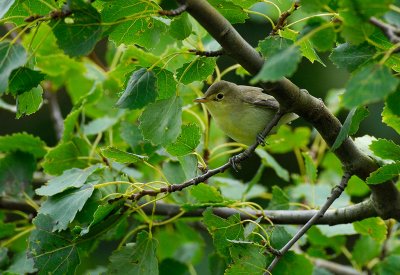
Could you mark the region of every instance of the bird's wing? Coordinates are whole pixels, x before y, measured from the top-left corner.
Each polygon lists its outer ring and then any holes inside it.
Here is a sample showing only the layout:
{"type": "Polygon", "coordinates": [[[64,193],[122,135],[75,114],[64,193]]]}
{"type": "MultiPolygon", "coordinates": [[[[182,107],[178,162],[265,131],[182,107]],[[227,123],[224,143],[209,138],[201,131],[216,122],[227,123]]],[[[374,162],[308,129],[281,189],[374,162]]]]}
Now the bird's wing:
{"type": "Polygon", "coordinates": [[[279,103],[273,97],[262,92],[264,90],[263,89],[255,87],[247,86],[240,86],[242,92],[241,95],[243,101],[250,104],[265,108],[274,110],[278,110],[279,108],[279,103]],[[257,96],[253,95],[257,94],[257,96]]]}

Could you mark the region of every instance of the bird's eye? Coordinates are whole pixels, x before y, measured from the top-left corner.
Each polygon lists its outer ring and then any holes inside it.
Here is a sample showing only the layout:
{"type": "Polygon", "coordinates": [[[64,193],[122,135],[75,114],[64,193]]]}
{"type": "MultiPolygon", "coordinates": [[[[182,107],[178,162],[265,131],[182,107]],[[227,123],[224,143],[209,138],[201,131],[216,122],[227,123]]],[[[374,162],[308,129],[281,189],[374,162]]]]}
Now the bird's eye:
{"type": "Polygon", "coordinates": [[[224,94],[222,93],[218,93],[216,97],[218,100],[222,100],[224,98],[224,94]]]}

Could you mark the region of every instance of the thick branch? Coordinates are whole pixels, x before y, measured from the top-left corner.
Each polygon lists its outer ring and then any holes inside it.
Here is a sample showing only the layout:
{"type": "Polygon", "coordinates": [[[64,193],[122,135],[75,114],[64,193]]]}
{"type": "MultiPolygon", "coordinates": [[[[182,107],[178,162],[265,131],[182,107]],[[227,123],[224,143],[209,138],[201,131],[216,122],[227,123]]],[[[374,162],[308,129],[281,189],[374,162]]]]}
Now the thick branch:
{"type": "MultiPolygon", "coordinates": [[[[265,216],[275,224],[306,224],[314,215],[318,213],[318,210],[271,210],[257,211],[250,209],[245,209],[239,210],[226,207],[217,207],[212,209],[214,214],[223,218],[227,218],[235,214],[239,214],[242,220],[252,219],[254,216],[258,217],[265,216]]],[[[354,205],[327,211],[324,216],[319,219],[315,224],[322,224],[333,225],[349,223],[362,220],[367,218],[376,216],[377,214],[370,200],[354,205]]],[[[167,216],[171,217],[180,214],[182,210],[178,205],[158,202],[154,211],[154,215],[167,216]]],[[[182,215],[185,217],[202,217],[202,213],[206,209],[202,208],[186,212],[182,215]]],[[[153,204],[148,204],[142,208],[145,213],[151,214],[153,210],[153,204]]],[[[269,223],[268,219],[264,219],[260,222],[269,223]]]]}
{"type": "Polygon", "coordinates": [[[36,210],[31,206],[28,204],[27,203],[18,201],[0,198],[0,209],[9,210],[18,210],[28,214],[36,214],[36,210]]]}
{"type": "MultiPolygon", "coordinates": [[[[258,73],[264,64],[264,61],[260,54],[245,41],[225,18],[221,15],[205,0],[179,0],[180,3],[187,5],[187,11],[216,39],[226,52],[248,71],[254,75],[258,73]]],[[[261,83],[261,85],[266,91],[277,99],[281,106],[289,111],[296,113],[308,121],[316,128],[330,147],[334,142],[342,126],[339,120],[333,115],[329,111],[322,101],[301,90],[288,79],[284,78],[279,81],[272,83],[261,83]]],[[[335,153],[347,169],[364,180],[372,172],[378,168],[374,161],[367,156],[358,149],[350,138],[347,138],[335,152],[335,153]]],[[[400,195],[392,181],[379,185],[370,186],[374,205],[379,215],[384,218],[400,218],[400,195]]]]}

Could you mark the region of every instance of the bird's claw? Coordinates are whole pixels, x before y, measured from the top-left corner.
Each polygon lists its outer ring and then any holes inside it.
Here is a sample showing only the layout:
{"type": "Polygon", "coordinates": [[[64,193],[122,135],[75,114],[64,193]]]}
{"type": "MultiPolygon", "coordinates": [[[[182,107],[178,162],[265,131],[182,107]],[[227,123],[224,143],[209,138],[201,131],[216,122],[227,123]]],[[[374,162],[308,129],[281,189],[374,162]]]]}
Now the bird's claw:
{"type": "Polygon", "coordinates": [[[235,171],[238,172],[239,169],[241,169],[240,163],[238,161],[237,156],[234,156],[230,158],[229,161],[230,164],[235,171]]]}
{"type": "Polygon", "coordinates": [[[261,133],[258,133],[256,137],[256,139],[258,143],[259,144],[264,147],[266,144],[264,139],[265,139],[262,135],[261,133]]]}

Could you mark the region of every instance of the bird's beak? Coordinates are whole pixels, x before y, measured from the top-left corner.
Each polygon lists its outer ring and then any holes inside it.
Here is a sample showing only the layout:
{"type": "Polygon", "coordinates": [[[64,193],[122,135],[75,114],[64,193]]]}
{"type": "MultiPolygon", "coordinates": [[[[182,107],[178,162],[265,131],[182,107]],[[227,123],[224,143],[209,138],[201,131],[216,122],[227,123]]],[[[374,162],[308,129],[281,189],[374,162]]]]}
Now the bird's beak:
{"type": "Polygon", "coordinates": [[[203,103],[210,101],[206,98],[204,97],[200,97],[202,98],[196,98],[194,101],[194,102],[203,103]]]}

